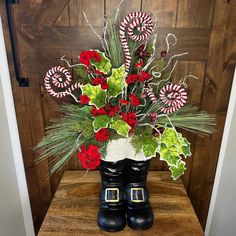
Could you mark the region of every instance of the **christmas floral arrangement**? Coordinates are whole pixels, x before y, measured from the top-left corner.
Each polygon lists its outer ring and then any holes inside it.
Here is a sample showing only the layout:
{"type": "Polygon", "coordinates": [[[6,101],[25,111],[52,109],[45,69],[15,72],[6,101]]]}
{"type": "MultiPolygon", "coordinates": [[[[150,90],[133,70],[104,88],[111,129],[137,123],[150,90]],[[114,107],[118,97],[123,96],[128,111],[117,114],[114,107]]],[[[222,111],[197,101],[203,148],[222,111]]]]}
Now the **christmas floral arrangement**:
{"type": "Polygon", "coordinates": [[[119,22],[118,12],[112,19],[106,19],[103,35],[98,35],[92,26],[88,23],[101,42],[102,50],[93,49],[80,52],[77,63],[72,65],[64,56],[60,59],[67,64],[67,68],[62,66],[56,66],[50,69],[46,74],[44,81],[46,89],[51,96],[59,99],[69,95],[75,101],[71,103],[65,103],[59,108],[63,115],[59,118],[53,121],[52,125],[47,129],[47,134],[36,147],[40,152],[38,162],[50,157],[55,157],[50,170],[52,174],[59,169],[72,157],[76,155],[85,169],[92,170],[99,166],[101,158],[106,160],[106,152],[108,143],[114,140],[130,137],[132,146],[137,153],[141,153],[147,158],[159,156],[159,158],[167,163],[174,179],[176,179],[183,174],[186,168],[185,159],[191,155],[190,144],[186,138],[181,134],[181,130],[185,130],[199,134],[209,134],[214,132],[214,118],[203,111],[199,111],[197,106],[188,105],[188,96],[187,81],[198,78],[192,75],[187,75],[183,78],[179,78],[179,82],[172,82],[171,76],[177,64],[177,58],[187,53],[171,55],[171,48],[177,44],[176,36],[170,33],[166,36],[166,50],[160,51],[155,47],[158,39],[158,30],[155,22],[153,22],[150,16],[142,12],[132,12],[119,22]],[[72,69],[74,75],[72,80],[72,69]]]}

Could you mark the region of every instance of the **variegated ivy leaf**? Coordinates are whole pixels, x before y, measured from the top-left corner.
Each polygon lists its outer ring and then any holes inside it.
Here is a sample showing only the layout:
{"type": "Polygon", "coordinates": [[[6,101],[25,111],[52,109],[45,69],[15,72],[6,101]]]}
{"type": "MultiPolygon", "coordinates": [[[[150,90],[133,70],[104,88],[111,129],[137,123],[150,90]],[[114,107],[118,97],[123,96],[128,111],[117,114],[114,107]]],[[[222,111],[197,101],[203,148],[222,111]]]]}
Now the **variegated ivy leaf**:
{"type": "Polygon", "coordinates": [[[107,128],[112,119],[110,116],[106,115],[98,115],[100,116],[95,116],[94,119],[93,124],[94,130],[96,133],[99,129],[103,128],[107,128]]]}
{"type": "Polygon", "coordinates": [[[112,74],[108,79],[107,81],[108,85],[108,91],[109,97],[116,97],[123,92],[123,90],[127,85],[126,81],[125,80],[126,75],[125,71],[125,67],[123,64],[122,66],[118,68],[112,69],[112,74]]]}
{"type": "Polygon", "coordinates": [[[178,161],[180,160],[178,147],[174,145],[170,146],[168,146],[164,143],[161,143],[159,151],[160,156],[160,160],[163,160],[167,162],[169,166],[170,165],[177,165],[178,161]]]}
{"type": "Polygon", "coordinates": [[[104,74],[108,74],[110,72],[111,68],[112,64],[111,66],[110,60],[105,56],[105,53],[101,52],[98,50],[95,51],[99,54],[101,59],[100,58],[100,62],[92,61],[91,64],[95,66],[97,70],[98,70],[104,73],[104,74]]]}
{"type": "Polygon", "coordinates": [[[171,176],[174,180],[178,179],[182,174],[183,176],[185,169],[186,171],[185,162],[183,161],[179,161],[176,166],[172,166],[169,168],[172,174],[171,176]]]}
{"type": "Polygon", "coordinates": [[[90,105],[94,105],[98,108],[105,105],[106,101],[106,92],[103,90],[102,90],[100,85],[94,86],[90,85],[92,84],[88,84],[81,87],[82,93],[83,95],[87,95],[90,99],[89,103],[90,105]]]}
{"type": "Polygon", "coordinates": [[[115,117],[110,126],[110,128],[114,129],[119,135],[126,137],[128,137],[129,133],[129,132],[131,128],[124,120],[121,120],[123,119],[119,117],[115,117]]]}
{"type": "Polygon", "coordinates": [[[143,143],[142,148],[144,154],[146,158],[153,157],[156,155],[158,145],[156,139],[152,138],[150,139],[149,139],[145,142],[143,143]]]}
{"type": "Polygon", "coordinates": [[[185,163],[182,159],[181,156],[182,154],[185,158],[186,157],[191,155],[190,148],[190,144],[187,140],[186,138],[183,138],[181,133],[179,133],[173,128],[166,127],[163,133],[158,139],[158,141],[160,144],[158,151],[160,155],[160,159],[166,161],[167,163],[170,167],[169,169],[171,170],[173,179],[176,179],[183,174],[186,168],[185,167],[185,163]]]}

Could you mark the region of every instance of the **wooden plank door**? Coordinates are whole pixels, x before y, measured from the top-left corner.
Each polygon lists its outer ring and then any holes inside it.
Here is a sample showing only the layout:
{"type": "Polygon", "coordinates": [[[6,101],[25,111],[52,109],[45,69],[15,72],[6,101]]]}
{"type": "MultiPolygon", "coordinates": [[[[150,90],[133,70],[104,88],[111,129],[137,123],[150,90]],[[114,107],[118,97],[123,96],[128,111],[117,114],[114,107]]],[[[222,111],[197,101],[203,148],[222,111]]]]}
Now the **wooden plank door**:
{"type": "MultiPolygon", "coordinates": [[[[12,65],[11,51],[7,26],[5,7],[2,0],[1,5],[1,14],[3,21],[12,79],[12,83],[23,154],[33,215],[37,232],[59,182],[64,169],[80,169],[80,166],[76,159],[71,160],[65,168],[52,176],[48,178],[49,161],[37,166],[34,163],[35,154],[31,151],[31,147],[35,145],[43,136],[50,119],[58,115],[54,106],[62,101],[52,99],[45,91],[42,85],[45,72],[52,66],[62,63],[60,59],[64,54],[68,60],[76,61],[79,53],[84,49],[102,48],[98,40],[88,26],[81,11],[85,11],[91,23],[99,33],[101,33],[104,17],[113,14],[119,0],[20,0],[19,4],[12,6],[20,63],[20,68],[22,75],[30,79],[30,88],[20,88],[15,81],[12,65]]],[[[143,10],[157,17],[159,29],[158,50],[161,51],[165,46],[164,40],[167,33],[171,32],[177,35],[178,41],[177,47],[171,49],[172,54],[188,51],[189,54],[181,58],[172,79],[177,80],[189,73],[196,75],[200,80],[192,82],[189,88],[191,95],[190,100],[191,104],[197,104],[204,110],[216,115],[218,132],[206,138],[197,137],[189,133],[187,137],[191,140],[193,156],[188,161],[188,170],[182,179],[201,223],[204,229],[206,220],[224,124],[232,80],[233,67],[235,63],[236,45],[234,38],[236,29],[235,23],[236,5],[236,0],[126,0],[122,16],[133,10],[143,10]]],[[[152,161],[151,170],[165,170],[167,166],[157,159],[152,161]]]]}

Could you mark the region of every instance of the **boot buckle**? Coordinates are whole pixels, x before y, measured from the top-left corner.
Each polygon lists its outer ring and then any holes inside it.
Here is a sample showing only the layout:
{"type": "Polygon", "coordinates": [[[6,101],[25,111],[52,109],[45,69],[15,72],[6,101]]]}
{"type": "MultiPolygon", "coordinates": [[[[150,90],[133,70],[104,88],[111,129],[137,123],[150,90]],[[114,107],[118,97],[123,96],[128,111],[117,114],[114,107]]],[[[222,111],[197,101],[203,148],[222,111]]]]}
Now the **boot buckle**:
{"type": "Polygon", "coordinates": [[[144,202],[145,200],[144,193],[144,189],[142,188],[131,188],[131,201],[134,202],[138,203],[140,202],[144,202]]]}
{"type": "Polygon", "coordinates": [[[119,189],[117,188],[106,188],[105,191],[105,201],[108,202],[119,202],[119,189]]]}

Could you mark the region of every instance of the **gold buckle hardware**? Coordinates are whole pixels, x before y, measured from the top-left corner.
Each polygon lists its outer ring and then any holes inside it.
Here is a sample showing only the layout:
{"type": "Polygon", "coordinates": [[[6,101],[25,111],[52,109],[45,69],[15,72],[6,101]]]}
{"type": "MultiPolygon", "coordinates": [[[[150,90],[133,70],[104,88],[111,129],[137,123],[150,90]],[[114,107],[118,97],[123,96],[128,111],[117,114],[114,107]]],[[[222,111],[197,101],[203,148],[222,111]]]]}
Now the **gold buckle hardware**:
{"type": "Polygon", "coordinates": [[[108,202],[119,202],[119,189],[117,188],[106,188],[105,191],[105,201],[108,202]],[[116,191],[116,199],[110,199],[106,198],[108,197],[108,191],[116,191]]]}
{"type": "Polygon", "coordinates": [[[134,202],[138,202],[136,203],[143,202],[145,201],[144,194],[144,189],[142,188],[131,188],[131,201],[134,202]],[[141,191],[142,195],[142,199],[134,199],[134,191],[141,191]]]}

